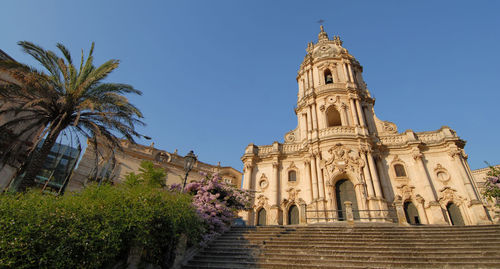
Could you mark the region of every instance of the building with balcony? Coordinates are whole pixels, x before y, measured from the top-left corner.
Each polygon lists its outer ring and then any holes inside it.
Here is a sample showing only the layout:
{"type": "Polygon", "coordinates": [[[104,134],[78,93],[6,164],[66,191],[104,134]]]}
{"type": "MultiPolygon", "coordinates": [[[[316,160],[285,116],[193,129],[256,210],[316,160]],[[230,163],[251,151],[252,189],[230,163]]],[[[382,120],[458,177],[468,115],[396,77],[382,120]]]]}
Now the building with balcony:
{"type": "MultiPolygon", "coordinates": [[[[160,167],[164,169],[166,173],[165,183],[168,185],[177,184],[182,184],[186,173],[184,169],[184,156],[179,155],[176,149],[173,153],[167,151],[155,148],[153,143],[149,146],[134,144],[122,139],[122,151],[116,150],[106,150],[100,147],[97,156],[93,146],[89,143],[83,156],[69,183],[68,188],[69,191],[77,191],[83,188],[89,181],[94,180],[100,181],[105,180],[109,180],[116,184],[120,184],[124,179],[127,174],[133,172],[138,173],[141,161],[151,161],[156,167],[160,167]]],[[[225,182],[241,188],[242,173],[231,167],[226,167],[219,164],[211,165],[197,160],[188,176],[187,182],[198,181],[204,177],[201,173],[212,174],[217,173],[225,182]]]]}

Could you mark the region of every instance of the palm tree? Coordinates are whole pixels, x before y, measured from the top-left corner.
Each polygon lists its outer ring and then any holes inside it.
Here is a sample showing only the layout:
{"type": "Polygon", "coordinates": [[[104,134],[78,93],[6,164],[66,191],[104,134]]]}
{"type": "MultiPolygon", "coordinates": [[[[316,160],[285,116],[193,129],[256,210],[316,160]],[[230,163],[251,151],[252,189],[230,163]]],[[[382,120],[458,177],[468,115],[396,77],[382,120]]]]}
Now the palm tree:
{"type": "Polygon", "coordinates": [[[143,94],[138,90],[134,89],[131,85],[116,83],[108,83],[103,81],[111,72],[119,66],[119,61],[112,59],[97,67],[93,63],[94,42],[85,61],[83,50],[79,70],[75,67],[68,49],[58,42],[57,47],[64,57],[59,57],[53,52],[27,41],[23,41],[18,43],[26,53],[30,55],[44,67],[45,72],[14,61],[0,61],[0,73],[7,74],[0,77],[0,117],[9,118],[0,125],[0,129],[17,129],[15,136],[26,137],[28,133],[36,132],[36,140],[32,148],[30,161],[26,162],[23,168],[24,176],[19,184],[18,190],[23,191],[35,184],[35,178],[40,171],[52,147],[61,132],[67,129],[88,139],[94,147],[101,145],[111,149],[121,149],[120,136],[135,144],[134,138],[141,136],[135,129],[135,124],[143,125],[141,111],[127,100],[124,94],[143,94]],[[36,150],[37,143],[43,144],[36,150]]]}

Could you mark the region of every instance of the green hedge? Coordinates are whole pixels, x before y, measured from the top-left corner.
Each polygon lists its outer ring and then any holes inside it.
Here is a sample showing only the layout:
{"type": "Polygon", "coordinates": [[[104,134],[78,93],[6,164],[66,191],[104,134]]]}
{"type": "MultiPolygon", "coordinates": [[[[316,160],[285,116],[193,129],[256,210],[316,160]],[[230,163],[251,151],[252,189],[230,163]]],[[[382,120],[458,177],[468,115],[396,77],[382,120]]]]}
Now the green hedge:
{"type": "Polygon", "coordinates": [[[61,197],[41,194],[35,191],[24,194],[14,194],[0,195],[0,268],[100,268],[112,265],[120,260],[125,260],[131,245],[144,246],[143,260],[166,267],[172,262],[174,249],[181,233],[186,234],[192,244],[199,240],[203,225],[197,216],[191,204],[191,197],[185,194],[174,193],[145,186],[136,186],[132,187],[103,185],[99,187],[94,185],[77,194],[67,194],[61,197]]]}

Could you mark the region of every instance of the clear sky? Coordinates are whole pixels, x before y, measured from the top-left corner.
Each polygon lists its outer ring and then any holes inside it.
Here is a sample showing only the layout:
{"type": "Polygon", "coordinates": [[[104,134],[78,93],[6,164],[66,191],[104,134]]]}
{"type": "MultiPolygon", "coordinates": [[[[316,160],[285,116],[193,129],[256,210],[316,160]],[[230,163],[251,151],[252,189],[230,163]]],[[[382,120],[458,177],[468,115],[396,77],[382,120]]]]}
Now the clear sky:
{"type": "MultiPolygon", "coordinates": [[[[484,167],[484,160],[494,164],[500,163],[499,85],[500,71],[500,1],[226,1],[132,1],[6,0],[1,3],[0,30],[0,48],[17,60],[29,64],[35,64],[30,57],[22,53],[16,43],[21,40],[33,41],[47,49],[54,49],[57,42],[64,43],[78,60],[81,48],[88,52],[92,41],[96,42],[95,54],[97,65],[111,58],[121,59],[121,66],[110,76],[109,81],[131,84],[144,92],[143,96],[130,98],[144,112],[146,125],[141,132],[152,137],[156,147],[172,152],[177,148],[182,155],[193,149],[201,161],[243,169],[240,159],[247,144],[267,145],[275,141],[283,142],[283,135],[297,126],[296,117],[293,111],[297,96],[296,73],[304,56],[307,42],[316,41],[319,30],[318,20],[323,19],[328,35],[340,35],[346,47],[364,67],[363,77],[376,100],[375,111],[379,119],[395,122],[400,130],[429,131],[447,125],[454,129],[462,139],[467,140],[466,151],[472,169],[484,167]]],[[[140,140],[144,145],[151,142],[140,140]]]]}

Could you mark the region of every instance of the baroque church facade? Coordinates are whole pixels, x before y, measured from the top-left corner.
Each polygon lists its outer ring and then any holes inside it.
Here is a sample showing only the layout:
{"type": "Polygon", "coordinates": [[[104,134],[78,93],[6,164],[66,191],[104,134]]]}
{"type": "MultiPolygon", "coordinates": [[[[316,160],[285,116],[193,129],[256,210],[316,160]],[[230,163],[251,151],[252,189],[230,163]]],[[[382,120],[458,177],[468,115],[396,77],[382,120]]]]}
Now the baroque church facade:
{"type": "Polygon", "coordinates": [[[374,101],[362,77],[363,67],[343,46],[338,35],[330,39],[321,25],[318,41],[307,45],[307,53],[298,71],[298,99],[295,111],[298,123],[295,129],[285,134],[284,143],[275,142],[271,145],[248,145],[241,159],[244,165],[243,189],[250,190],[254,195],[251,209],[243,215],[249,225],[272,225],[318,223],[345,220],[346,206],[352,210],[355,219],[362,221],[384,221],[390,213],[399,210],[409,224],[430,224],[471,225],[491,223],[492,212],[487,210],[467,162],[467,156],[464,151],[465,141],[459,138],[455,131],[446,126],[434,131],[416,132],[410,130],[400,133],[394,123],[378,119],[374,110],[374,101]]]}

